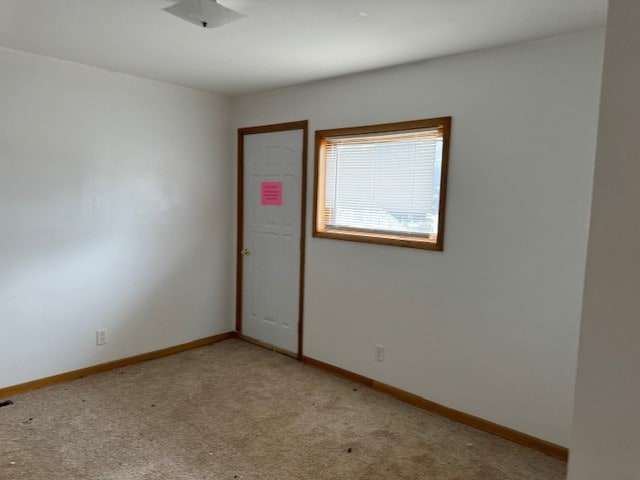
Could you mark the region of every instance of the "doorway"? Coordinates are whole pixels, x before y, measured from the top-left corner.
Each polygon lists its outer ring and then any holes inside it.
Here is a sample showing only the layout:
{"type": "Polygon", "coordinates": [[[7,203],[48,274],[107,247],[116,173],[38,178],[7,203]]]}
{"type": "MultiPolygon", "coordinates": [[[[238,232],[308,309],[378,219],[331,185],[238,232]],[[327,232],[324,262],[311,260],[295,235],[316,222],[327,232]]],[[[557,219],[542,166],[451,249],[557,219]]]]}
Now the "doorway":
{"type": "Polygon", "coordinates": [[[308,120],[288,123],[238,129],[238,206],[236,312],[236,329],[242,338],[294,357],[300,357],[302,352],[306,197],[308,120]]]}

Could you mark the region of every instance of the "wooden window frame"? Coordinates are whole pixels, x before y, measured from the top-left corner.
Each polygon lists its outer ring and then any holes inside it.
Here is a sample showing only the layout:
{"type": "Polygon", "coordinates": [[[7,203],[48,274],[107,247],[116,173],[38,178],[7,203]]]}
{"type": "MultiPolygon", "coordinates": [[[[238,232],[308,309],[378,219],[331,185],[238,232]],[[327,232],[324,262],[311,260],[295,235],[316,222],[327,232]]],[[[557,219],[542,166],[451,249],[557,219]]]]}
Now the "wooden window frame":
{"type": "Polygon", "coordinates": [[[443,252],[445,219],[446,193],[448,170],[450,138],[452,117],[439,117],[435,118],[366,126],[321,130],[315,131],[315,161],[313,237],[405,247],[443,252]],[[423,130],[437,128],[441,130],[443,139],[438,224],[438,232],[435,240],[417,235],[404,235],[382,231],[376,232],[354,229],[328,229],[325,225],[322,213],[325,203],[326,153],[327,139],[333,137],[382,134],[414,130],[423,130]]]}

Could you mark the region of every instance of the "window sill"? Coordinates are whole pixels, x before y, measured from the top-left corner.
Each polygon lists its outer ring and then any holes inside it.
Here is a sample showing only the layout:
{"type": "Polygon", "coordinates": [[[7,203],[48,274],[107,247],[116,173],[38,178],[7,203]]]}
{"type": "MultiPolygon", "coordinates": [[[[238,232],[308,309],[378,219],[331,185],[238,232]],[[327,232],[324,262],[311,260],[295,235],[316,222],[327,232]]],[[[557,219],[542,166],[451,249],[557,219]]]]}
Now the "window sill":
{"type": "Polygon", "coordinates": [[[419,249],[437,251],[443,251],[442,236],[436,238],[430,237],[417,237],[392,234],[379,233],[379,232],[372,233],[361,231],[337,230],[319,230],[315,229],[313,233],[313,237],[375,244],[386,245],[419,249]]]}

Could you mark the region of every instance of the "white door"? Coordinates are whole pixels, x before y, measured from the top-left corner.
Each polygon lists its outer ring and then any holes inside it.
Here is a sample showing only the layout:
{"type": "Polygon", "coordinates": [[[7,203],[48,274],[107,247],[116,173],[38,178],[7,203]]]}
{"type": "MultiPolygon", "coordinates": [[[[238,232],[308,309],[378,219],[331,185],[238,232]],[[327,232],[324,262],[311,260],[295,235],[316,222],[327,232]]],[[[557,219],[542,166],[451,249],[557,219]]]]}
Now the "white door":
{"type": "Polygon", "coordinates": [[[244,199],[242,265],[242,334],[246,336],[292,353],[298,352],[298,330],[300,305],[301,225],[301,216],[303,141],[304,129],[265,133],[249,134],[243,136],[244,175],[243,188],[244,199]]]}

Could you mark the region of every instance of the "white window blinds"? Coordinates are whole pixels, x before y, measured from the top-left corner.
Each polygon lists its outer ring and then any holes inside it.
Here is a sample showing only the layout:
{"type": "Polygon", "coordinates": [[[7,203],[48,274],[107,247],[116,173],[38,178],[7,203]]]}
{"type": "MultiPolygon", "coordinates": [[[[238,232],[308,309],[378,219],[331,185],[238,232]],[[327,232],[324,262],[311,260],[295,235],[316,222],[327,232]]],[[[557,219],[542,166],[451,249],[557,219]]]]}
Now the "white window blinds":
{"type": "Polygon", "coordinates": [[[427,237],[437,235],[442,154],[442,130],[438,128],[421,130],[327,138],[325,149],[324,227],[337,230],[358,230],[427,237]]]}

